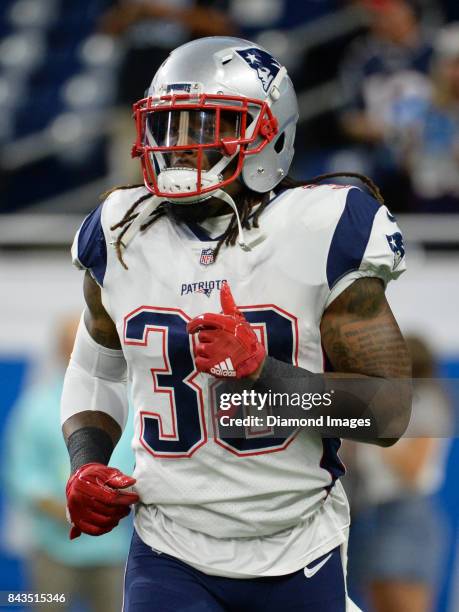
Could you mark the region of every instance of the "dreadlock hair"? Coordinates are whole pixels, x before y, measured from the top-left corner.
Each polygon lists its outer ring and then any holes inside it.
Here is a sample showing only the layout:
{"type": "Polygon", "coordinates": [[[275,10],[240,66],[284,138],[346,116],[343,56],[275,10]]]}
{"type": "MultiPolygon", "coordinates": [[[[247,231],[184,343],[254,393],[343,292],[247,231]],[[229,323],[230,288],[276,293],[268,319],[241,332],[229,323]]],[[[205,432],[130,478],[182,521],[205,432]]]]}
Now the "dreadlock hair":
{"type": "MultiPolygon", "coordinates": [[[[350,172],[337,172],[319,175],[311,179],[303,181],[297,180],[289,176],[285,177],[273,190],[276,195],[287,189],[314,185],[331,178],[343,177],[350,178],[357,178],[366,186],[371,194],[380,204],[384,204],[384,199],[377,185],[368,177],[362,174],[350,172]]],[[[239,206],[239,212],[242,227],[248,231],[259,226],[259,218],[270,201],[269,192],[262,195],[261,203],[259,202],[260,194],[252,192],[246,195],[239,206]],[[259,205],[253,217],[249,218],[252,210],[258,203],[259,205]]],[[[140,214],[135,212],[140,204],[151,197],[152,193],[147,193],[138,198],[126,212],[122,219],[111,227],[111,231],[122,228],[116,240],[115,245],[117,256],[122,266],[127,270],[128,268],[123,258],[122,251],[123,244],[122,239],[133,221],[140,214]]],[[[225,231],[220,238],[214,251],[214,259],[215,261],[222,246],[234,246],[237,240],[238,232],[236,215],[233,211],[231,218],[225,231]]],[[[162,202],[152,213],[145,223],[139,227],[142,233],[153,225],[157,220],[169,214],[168,207],[162,202]]],[[[129,189],[143,186],[142,184],[118,186],[100,196],[104,199],[113,192],[120,189],[129,189]]]]}

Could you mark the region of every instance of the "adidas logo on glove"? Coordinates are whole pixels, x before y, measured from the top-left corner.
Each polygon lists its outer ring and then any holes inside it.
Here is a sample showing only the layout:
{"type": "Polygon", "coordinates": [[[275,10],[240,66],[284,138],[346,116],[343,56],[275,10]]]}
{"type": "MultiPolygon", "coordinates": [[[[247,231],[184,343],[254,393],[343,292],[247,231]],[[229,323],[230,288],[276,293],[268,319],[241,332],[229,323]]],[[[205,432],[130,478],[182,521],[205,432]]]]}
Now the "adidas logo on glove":
{"type": "Polygon", "coordinates": [[[232,363],[231,358],[227,357],[224,361],[221,361],[218,365],[211,367],[210,372],[216,376],[229,377],[236,377],[236,372],[232,363]]]}

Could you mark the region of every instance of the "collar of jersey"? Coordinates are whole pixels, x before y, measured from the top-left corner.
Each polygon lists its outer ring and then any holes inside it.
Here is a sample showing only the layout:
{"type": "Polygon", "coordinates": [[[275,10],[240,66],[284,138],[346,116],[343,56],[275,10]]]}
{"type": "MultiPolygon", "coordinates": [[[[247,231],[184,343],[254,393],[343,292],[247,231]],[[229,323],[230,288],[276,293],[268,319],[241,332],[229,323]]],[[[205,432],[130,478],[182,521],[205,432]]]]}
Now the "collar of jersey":
{"type": "Polygon", "coordinates": [[[200,223],[189,222],[185,223],[197,239],[204,242],[213,241],[218,241],[222,236],[233,214],[226,214],[220,216],[207,219],[200,223]]]}
{"type": "MultiPolygon", "coordinates": [[[[223,236],[232,214],[228,214],[210,218],[205,220],[201,223],[187,222],[186,225],[188,228],[199,241],[206,242],[215,242],[220,240],[223,236]]],[[[283,190],[277,194],[271,193],[271,198],[267,205],[268,208],[275,200],[285,192],[285,190],[283,190]]],[[[249,221],[254,216],[259,205],[257,205],[249,216],[249,221]]]]}

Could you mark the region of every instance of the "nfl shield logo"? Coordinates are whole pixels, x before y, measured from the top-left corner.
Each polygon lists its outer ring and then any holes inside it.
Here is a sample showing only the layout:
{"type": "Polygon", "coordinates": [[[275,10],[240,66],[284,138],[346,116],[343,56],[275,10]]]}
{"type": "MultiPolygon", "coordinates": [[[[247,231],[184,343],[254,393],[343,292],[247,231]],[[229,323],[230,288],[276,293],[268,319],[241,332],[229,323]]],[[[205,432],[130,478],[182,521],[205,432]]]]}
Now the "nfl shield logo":
{"type": "Polygon", "coordinates": [[[214,251],[211,247],[207,249],[202,249],[200,257],[200,264],[206,266],[212,264],[214,261],[214,251]]]}

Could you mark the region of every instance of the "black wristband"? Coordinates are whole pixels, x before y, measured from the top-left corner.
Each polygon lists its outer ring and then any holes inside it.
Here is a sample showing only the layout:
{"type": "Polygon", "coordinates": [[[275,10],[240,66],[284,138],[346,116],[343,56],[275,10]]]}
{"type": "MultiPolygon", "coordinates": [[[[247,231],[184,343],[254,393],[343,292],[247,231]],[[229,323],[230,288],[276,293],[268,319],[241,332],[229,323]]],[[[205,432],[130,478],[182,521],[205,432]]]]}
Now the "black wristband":
{"type": "Polygon", "coordinates": [[[72,474],[80,467],[88,463],[99,463],[107,465],[109,461],[114,448],[113,442],[109,434],[101,428],[93,427],[82,427],[71,434],[66,442],[68,451],[70,457],[71,469],[72,474]]]}

